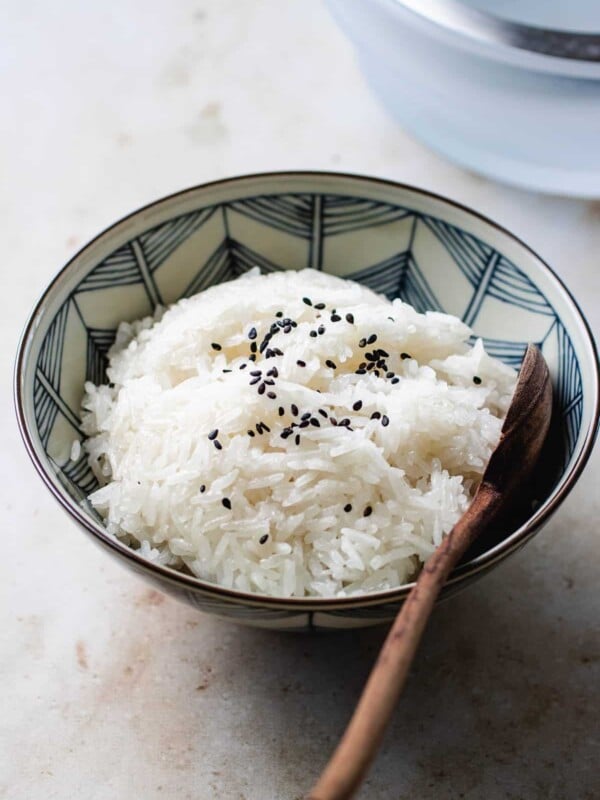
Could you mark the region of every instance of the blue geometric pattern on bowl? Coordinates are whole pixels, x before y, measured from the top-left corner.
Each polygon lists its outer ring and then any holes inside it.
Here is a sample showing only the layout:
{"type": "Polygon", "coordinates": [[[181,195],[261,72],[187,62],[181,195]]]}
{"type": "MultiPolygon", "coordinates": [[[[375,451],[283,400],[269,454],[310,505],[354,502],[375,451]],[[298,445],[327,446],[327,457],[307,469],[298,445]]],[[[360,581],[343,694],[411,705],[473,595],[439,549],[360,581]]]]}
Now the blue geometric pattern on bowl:
{"type": "Polygon", "coordinates": [[[46,485],[80,528],[116,560],[155,586],[221,618],[281,630],[352,628],[392,620],[408,593],[410,584],[385,592],[342,598],[277,598],[231,591],[152,563],[108,533],[85,499],[96,484],[83,455],[71,462],[72,440],[82,437],[78,412],[85,380],[103,381],[107,352],[119,322],[149,315],[158,303],[168,304],[217,282],[232,278],[258,263],[266,271],[276,269],[324,268],[343,277],[352,277],[392,297],[399,295],[421,309],[441,309],[467,320],[492,353],[518,367],[527,341],[541,344],[553,378],[557,403],[554,428],[532,490],[541,501],[525,520],[515,518],[483,538],[441,591],[445,598],[487,573],[535,535],[566,498],[591,453],[600,415],[598,357],[587,323],[566,289],[539,257],[506,231],[460,205],[415,188],[371,178],[335,173],[286,172],[239,177],[192,188],[155,202],[122,219],[85,246],[50,283],[27,324],[17,358],[15,396],[18,419],[26,448],[46,485]]]}
{"type": "MultiPolygon", "coordinates": [[[[79,411],[83,379],[99,383],[105,379],[106,356],[121,315],[130,320],[150,313],[157,304],[167,304],[196,293],[216,283],[232,279],[256,265],[264,271],[313,267],[354,279],[391,299],[400,297],[420,311],[433,310],[457,314],[481,336],[489,353],[518,368],[528,341],[507,339],[507,317],[518,315],[520,323],[516,330],[534,331],[536,342],[544,352],[553,352],[557,368],[554,375],[557,402],[564,422],[564,463],[572,456],[581,426],[583,398],[580,368],[571,340],[557,313],[539,288],[504,255],[471,234],[441,220],[406,207],[353,196],[329,194],[286,193],[261,195],[205,207],[182,215],[139,234],[107,256],[81,280],[57,312],[47,332],[38,356],[33,390],[36,427],[43,446],[66,490],[80,502],[98,485],[83,455],[73,463],[64,447],[66,425],[73,429],[69,439],[81,438],[79,411]],[[364,233],[386,225],[393,235],[369,239],[364,233]],[[79,381],[64,372],[80,369],[79,381]],[[482,315],[487,321],[481,330],[479,324],[482,315]]],[[[100,519],[87,504],[87,511],[100,519]]]]}

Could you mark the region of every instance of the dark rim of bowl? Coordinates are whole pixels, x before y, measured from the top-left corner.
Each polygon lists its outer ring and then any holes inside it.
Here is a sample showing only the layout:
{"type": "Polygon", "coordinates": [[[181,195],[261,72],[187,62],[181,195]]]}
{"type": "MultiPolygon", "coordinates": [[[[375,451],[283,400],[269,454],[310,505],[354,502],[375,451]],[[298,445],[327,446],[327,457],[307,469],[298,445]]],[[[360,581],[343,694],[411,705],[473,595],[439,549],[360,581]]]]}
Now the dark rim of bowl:
{"type": "Polygon", "coordinates": [[[507,229],[467,206],[438,194],[409,184],[359,174],[324,171],[291,171],[287,170],[242,175],[204,183],[166,195],[131,212],[110,225],[79,249],[55,275],[34,306],[20,338],[14,372],[14,402],[20,433],[30,458],[43,481],[64,510],[80,524],[95,540],[131,562],[136,567],[183,589],[194,590],[218,597],[234,605],[273,606],[296,612],[372,606],[390,603],[403,599],[414,585],[414,581],[389,590],[345,597],[298,597],[286,598],[232,590],[173,569],[152,563],[108,533],[81,510],[65,491],[55,484],[50,472],[38,457],[24,412],[21,386],[25,359],[35,323],[48,295],[81,254],[120,224],[158,205],[204,189],[262,179],[309,178],[328,178],[359,181],[415,193],[455,208],[479,220],[511,239],[536,258],[572,304],[582,326],[593,357],[593,416],[580,452],[556,495],[544,503],[525,523],[494,547],[454,570],[445,586],[458,584],[489,568],[525,544],[558,508],[574,486],[590,456],[598,430],[600,417],[600,368],[597,348],[588,322],[579,305],[560,277],[534,250],[507,229]]]}

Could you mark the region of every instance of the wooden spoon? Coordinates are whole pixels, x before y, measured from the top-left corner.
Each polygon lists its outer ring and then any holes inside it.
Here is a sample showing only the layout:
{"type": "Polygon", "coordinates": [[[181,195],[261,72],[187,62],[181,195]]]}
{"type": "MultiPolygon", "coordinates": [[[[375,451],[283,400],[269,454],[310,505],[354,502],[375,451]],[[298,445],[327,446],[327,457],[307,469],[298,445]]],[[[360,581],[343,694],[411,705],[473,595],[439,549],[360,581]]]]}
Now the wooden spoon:
{"type": "Polygon", "coordinates": [[[424,629],[437,597],[449,574],[476,538],[509,506],[513,505],[535,465],[549,427],[552,407],[552,389],[547,365],[539,349],[530,343],[524,357],[514,395],[502,428],[500,440],[490,459],[479,487],[469,508],[426,562],[389,632],[354,713],[341,741],[307,800],[348,800],[356,791],[377,751],[404,684],[424,629]]]}

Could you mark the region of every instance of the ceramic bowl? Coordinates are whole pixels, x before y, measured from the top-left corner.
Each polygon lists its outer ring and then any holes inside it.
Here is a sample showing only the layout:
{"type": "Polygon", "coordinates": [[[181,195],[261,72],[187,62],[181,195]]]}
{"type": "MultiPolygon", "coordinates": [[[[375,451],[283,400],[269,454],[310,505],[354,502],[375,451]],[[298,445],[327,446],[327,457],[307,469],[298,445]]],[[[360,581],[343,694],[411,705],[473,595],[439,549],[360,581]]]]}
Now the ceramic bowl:
{"type": "Polygon", "coordinates": [[[17,415],[25,446],[44,483],[70,516],[108,554],[161,589],[217,616],[254,625],[292,630],[344,628],[386,622],[394,616],[411,586],[353,598],[311,599],[279,599],[227,590],[186,574],[152,564],[108,534],[85,498],[97,485],[84,456],[70,460],[72,442],[81,437],[79,412],[84,380],[103,381],[107,354],[119,321],[147,316],[158,303],[167,304],[237,276],[257,264],[265,271],[311,267],[356,280],[391,298],[400,296],[420,310],[435,309],[458,315],[483,337],[490,353],[518,368],[528,341],[539,343],[550,367],[555,389],[557,433],[550,457],[555,466],[535,509],[519,524],[509,525],[487,537],[454,573],[444,591],[445,597],[490,570],[534,535],[567,496],[588,458],[598,424],[599,381],[597,355],[589,329],[573,298],[552,270],[522,242],[481,215],[441,197],[408,186],[352,175],[301,172],[245,176],[196,187],[154,202],[116,223],[84,247],[56,276],[40,298],[25,328],[16,362],[15,391],[17,415]]]}
{"type": "Polygon", "coordinates": [[[436,151],[463,166],[493,178],[527,188],[561,194],[594,197],[600,196],[600,23],[599,4],[590,0],[507,2],[491,0],[325,0],[338,23],[354,45],[362,72],[374,93],[403,127],[436,151]],[[579,22],[584,33],[565,30],[569,19],[579,22]]]}

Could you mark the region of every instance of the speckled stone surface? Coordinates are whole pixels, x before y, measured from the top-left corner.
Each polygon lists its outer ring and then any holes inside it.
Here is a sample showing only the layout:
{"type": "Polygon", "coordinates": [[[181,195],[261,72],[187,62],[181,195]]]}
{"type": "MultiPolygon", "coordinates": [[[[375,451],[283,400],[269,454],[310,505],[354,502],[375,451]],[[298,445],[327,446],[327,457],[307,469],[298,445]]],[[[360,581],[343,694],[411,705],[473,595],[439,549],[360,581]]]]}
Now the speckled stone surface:
{"type": "MultiPolygon", "coordinates": [[[[471,205],[515,231],[556,267],[582,304],[595,331],[600,321],[600,205],[525,193],[490,183],[445,163],[405,135],[369,97],[350,48],[319,3],[296,0],[181,0],[88,4],[61,0],[5,7],[0,38],[0,83],[4,106],[0,150],[3,269],[2,313],[0,486],[4,556],[0,569],[0,797],[12,800],[134,798],[188,800],[296,800],[307,789],[343,727],[384,634],[381,630],[313,637],[274,634],[231,626],[201,615],[153,591],[111,561],[70,523],[42,487],[18,440],[10,393],[10,374],[19,331],[34,300],[60,265],[96,232],[136,206],[184,186],[232,174],[269,169],[314,168],[363,172],[416,183],[471,205]]],[[[527,547],[489,577],[439,608],[433,619],[407,691],[362,795],[364,799],[590,800],[598,796],[600,677],[600,560],[598,455],[551,524],[527,547]]]]}

